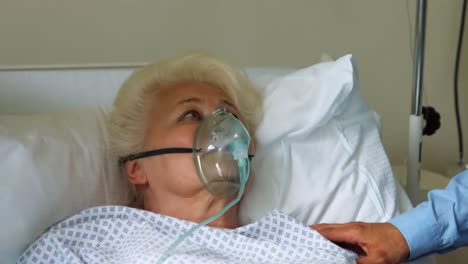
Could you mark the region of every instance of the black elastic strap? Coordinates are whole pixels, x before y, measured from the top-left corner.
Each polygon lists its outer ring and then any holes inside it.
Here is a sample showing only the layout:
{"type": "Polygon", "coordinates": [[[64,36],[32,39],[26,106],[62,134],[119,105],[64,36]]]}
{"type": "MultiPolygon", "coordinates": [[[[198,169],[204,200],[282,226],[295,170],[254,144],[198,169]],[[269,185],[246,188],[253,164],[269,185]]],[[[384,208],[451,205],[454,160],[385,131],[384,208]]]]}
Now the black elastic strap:
{"type": "MultiPolygon", "coordinates": [[[[164,149],[159,149],[147,151],[135,154],[130,155],[119,159],[119,164],[123,165],[124,164],[129,161],[132,161],[138,159],[154,156],[166,154],[173,154],[188,153],[192,153],[195,151],[191,148],[162,148],[164,149]]],[[[254,156],[255,155],[248,155],[249,160],[251,160],[254,156]]],[[[200,151],[202,149],[197,149],[196,152],[200,151]]]]}
{"type": "Polygon", "coordinates": [[[191,148],[162,148],[164,149],[159,149],[147,151],[135,154],[120,158],[119,161],[120,164],[124,164],[129,161],[132,161],[138,159],[165,154],[186,153],[192,153],[194,150],[191,148]]]}

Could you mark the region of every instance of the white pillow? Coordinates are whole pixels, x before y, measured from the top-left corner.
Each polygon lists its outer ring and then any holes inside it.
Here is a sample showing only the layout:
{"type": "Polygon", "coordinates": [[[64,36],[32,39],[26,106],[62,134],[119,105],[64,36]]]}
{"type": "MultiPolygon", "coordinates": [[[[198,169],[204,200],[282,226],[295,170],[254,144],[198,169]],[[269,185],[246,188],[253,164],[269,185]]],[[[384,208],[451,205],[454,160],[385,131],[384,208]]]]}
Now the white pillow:
{"type": "Polygon", "coordinates": [[[412,207],[409,200],[399,184],[394,179],[391,168],[380,139],[379,118],[377,114],[369,110],[361,94],[352,58],[349,54],[333,62],[321,63],[289,74],[270,83],[265,90],[264,118],[258,129],[259,146],[253,165],[255,175],[251,181],[251,188],[244,197],[240,211],[242,224],[246,224],[254,221],[273,209],[277,208],[308,224],[323,222],[374,221],[380,222],[385,221],[412,207]]]}
{"type": "Polygon", "coordinates": [[[335,61],[322,63],[290,73],[281,78],[275,80],[267,85],[264,91],[264,111],[265,115],[262,122],[258,128],[258,140],[260,144],[268,144],[275,140],[300,134],[306,130],[310,131],[325,124],[333,117],[338,114],[345,106],[343,103],[347,98],[353,87],[353,69],[350,54],[335,61]]]}
{"type": "Polygon", "coordinates": [[[123,204],[128,195],[126,179],[118,177],[115,158],[109,155],[106,125],[108,113],[102,109],[50,114],[14,116],[0,116],[0,169],[1,173],[0,198],[0,210],[2,214],[0,221],[0,263],[14,263],[16,259],[35,238],[44,232],[47,227],[86,208],[104,204],[123,204]]]}
{"type": "MultiPolygon", "coordinates": [[[[408,200],[394,180],[379,137],[378,122],[374,113],[368,111],[357,86],[351,56],[347,55],[335,62],[326,62],[288,74],[290,70],[269,71],[254,69],[247,72],[258,83],[265,98],[265,117],[258,131],[259,144],[254,162],[255,176],[241,206],[241,221],[247,223],[276,207],[308,223],[355,220],[383,221],[409,206],[408,200]]],[[[22,116],[0,116],[0,156],[0,167],[2,182],[0,189],[0,208],[4,214],[0,221],[0,263],[11,263],[39,235],[49,226],[87,207],[105,204],[124,204],[127,192],[126,179],[118,176],[115,158],[109,155],[106,126],[108,115],[107,110],[99,109],[64,113],[22,116]]]]}

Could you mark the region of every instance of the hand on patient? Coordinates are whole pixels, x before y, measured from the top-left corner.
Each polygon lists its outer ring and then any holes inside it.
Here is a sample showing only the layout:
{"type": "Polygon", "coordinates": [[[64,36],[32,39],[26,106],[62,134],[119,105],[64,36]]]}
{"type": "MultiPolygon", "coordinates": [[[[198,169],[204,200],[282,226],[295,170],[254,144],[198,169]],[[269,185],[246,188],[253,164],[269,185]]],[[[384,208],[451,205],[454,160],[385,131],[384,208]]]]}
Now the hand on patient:
{"type": "Polygon", "coordinates": [[[330,240],[342,246],[350,249],[363,256],[356,259],[357,264],[368,264],[384,263],[388,264],[399,263],[409,257],[409,248],[405,239],[398,229],[391,224],[387,223],[371,223],[353,222],[345,224],[322,224],[312,225],[311,227],[330,240]]]}

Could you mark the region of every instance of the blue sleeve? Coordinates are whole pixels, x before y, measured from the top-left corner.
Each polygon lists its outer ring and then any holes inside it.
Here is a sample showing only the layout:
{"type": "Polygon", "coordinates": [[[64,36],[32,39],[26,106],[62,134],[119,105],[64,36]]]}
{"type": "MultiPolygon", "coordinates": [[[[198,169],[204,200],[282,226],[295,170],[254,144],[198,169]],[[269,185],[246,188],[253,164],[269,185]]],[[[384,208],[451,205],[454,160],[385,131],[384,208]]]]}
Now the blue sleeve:
{"type": "Polygon", "coordinates": [[[468,245],[468,169],[451,179],[446,189],[440,190],[434,190],[428,193],[428,201],[422,203],[415,208],[403,214],[392,219],[389,222],[399,229],[407,241],[410,251],[410,255],[409,259],[414,259],[432,253],[443,253],[457,248],[464,245],[468,245]]]}

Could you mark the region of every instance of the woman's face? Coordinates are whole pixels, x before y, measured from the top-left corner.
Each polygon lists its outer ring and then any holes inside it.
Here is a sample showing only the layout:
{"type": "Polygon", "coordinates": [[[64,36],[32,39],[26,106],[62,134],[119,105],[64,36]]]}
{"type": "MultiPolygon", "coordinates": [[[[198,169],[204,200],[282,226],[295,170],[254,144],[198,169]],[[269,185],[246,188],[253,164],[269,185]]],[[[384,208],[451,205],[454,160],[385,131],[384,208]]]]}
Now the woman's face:
{"type": "MultiPolygon", "coordinates": [[[[203,117],[220,108],[224,108],[235,116],[239,116],[238,111],[222,90],[213,87],[207,84],[194,82],[179,82],[160,89],[158,93],[149,117],[144,144],[144,150],[180,147],[185,148],[191,148],[194,142],[195,132],[203,117]]],[[[191,197],[201,192],[205,192],[203,185],[198,178],[191,152],[184,154],[168,154],[150,157],[139,160],[140,172],[145,184],[151,192],[162,194],[167,192],[184,197],[191,197]]]]}

